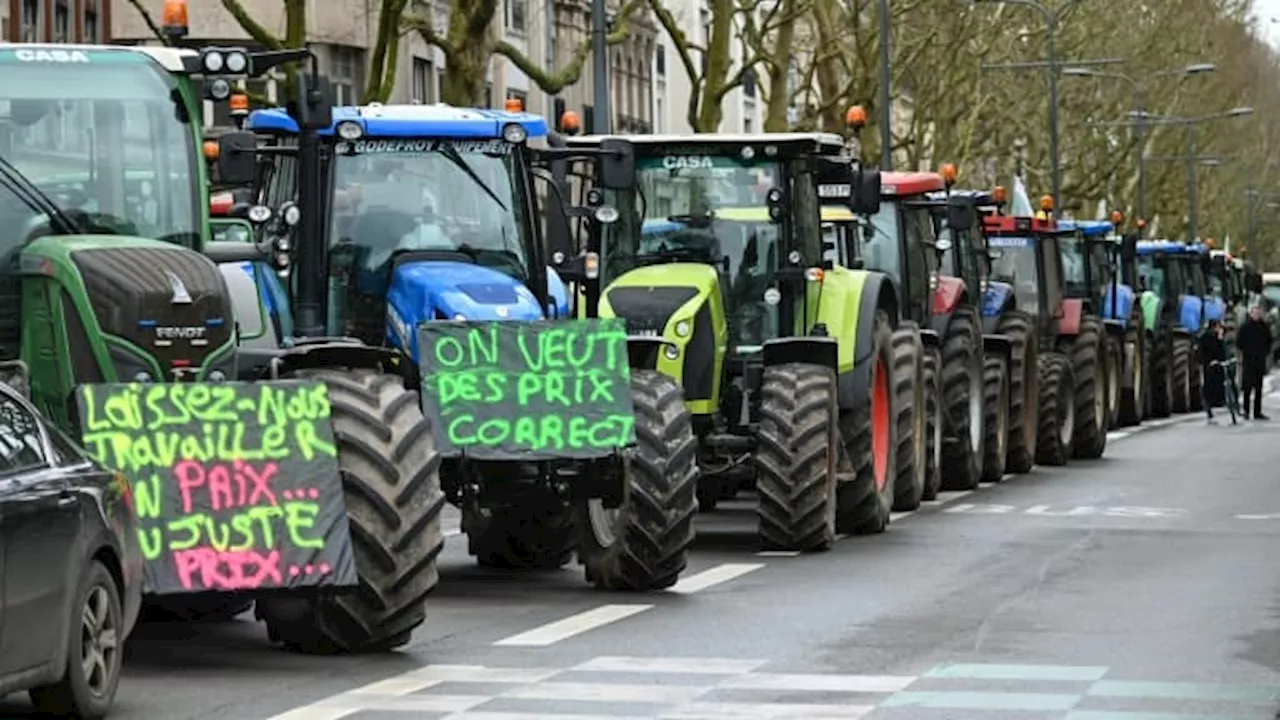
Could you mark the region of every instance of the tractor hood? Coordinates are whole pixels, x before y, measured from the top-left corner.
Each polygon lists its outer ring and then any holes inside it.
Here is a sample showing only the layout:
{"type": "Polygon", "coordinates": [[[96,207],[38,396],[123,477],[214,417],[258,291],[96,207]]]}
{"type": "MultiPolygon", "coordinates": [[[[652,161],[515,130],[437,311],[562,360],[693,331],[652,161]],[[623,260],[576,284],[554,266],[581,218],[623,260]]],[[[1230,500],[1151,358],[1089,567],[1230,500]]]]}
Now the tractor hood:
{"type": "MultiPolygon", "coordinates": [[[[493,269],[469,263],[438,261],[425,261],[405,264],[397,268],[388,293],[387,341],[394,346],[405,348],[413,358],[417,359],[417,336],[413,329],[421,323],[436,320],[459,320],[474,321],[497,320],[541,320],[549,314],[539,307],[533,293],[517,279],[493,269]]],[[[548,288],[555,315],[568,315],[567,289],[558,275],[548,267],[548,288]]]]}
{"type": "Polygon", "coordinates": [[[1198,334],[1202,327],[1203,300],[1199,297],[1191,295],[1182,295],[1179,300],[1179,322],[1182,328],[1193,334],[1198,334]]]}
{"type": "Polygon", "coordinates": [[[683,320],[692,321],[697,310],[718,287],[719,277],[717,270],[709,265],[698,263],[668,263],[636,268],[617,278],[603,293],[601,305],[601,316],[625,318],[630,333],[663,335],[671,324],[683,320]]]}

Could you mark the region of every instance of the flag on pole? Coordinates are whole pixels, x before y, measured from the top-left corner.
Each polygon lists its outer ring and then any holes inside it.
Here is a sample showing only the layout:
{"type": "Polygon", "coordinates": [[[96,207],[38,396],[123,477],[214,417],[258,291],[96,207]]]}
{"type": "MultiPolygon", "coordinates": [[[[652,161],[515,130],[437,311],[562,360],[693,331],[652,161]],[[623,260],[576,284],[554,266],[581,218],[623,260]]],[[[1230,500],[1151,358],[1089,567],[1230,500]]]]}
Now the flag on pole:
{"type": "Polygon", "coordinates": [[[1014,176],[1013,189],[1011,208],[1011,214],[1016,217],[1035,217],[1035,210],[1029,198],[1025,184],[1020,176],[1014,176]]]}
{"type": "Polygon", "coordinates": [[[1231,249],[1231,239],[1229,234],[1224,237],[1224,251],[1229,254],[1231,249]]]}

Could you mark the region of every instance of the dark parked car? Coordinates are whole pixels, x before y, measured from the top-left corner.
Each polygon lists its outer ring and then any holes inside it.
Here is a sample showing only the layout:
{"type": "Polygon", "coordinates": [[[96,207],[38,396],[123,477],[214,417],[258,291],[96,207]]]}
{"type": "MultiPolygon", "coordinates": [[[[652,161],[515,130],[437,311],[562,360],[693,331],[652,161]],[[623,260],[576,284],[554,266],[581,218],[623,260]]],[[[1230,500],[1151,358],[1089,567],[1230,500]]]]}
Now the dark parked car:
{"type": "Polygon", "coordinates": [[[143,565],[131,492],[125,478],[92,462],[77,444],[38,414],[24,396],[8,384],[0,383],[0,695],[27,689],[37,709],[56,716],[91,719],[105,717],[113,702],[120,676],[125,641],[136,622],[141,604],[143,565]]]}

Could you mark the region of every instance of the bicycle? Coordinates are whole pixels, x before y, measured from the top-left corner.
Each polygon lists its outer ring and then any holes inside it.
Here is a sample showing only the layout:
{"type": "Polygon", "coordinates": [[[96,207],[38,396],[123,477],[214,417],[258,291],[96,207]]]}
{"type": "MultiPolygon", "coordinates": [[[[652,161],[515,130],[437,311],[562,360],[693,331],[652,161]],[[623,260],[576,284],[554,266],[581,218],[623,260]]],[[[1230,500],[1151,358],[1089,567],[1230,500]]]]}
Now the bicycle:
{"type": "Polygon", "coordinates": [[[1238,425],[1237,417],[1241,415],[1238,399],[1238,389],[1235,382],[1236,360],[1233,358],[1226,361],[1215,360],[1210,362],[1210,366],[1222,367],[1223,372],[1224,394],[1224,403],[1230,413],[1232,425],[1238,425]]]}

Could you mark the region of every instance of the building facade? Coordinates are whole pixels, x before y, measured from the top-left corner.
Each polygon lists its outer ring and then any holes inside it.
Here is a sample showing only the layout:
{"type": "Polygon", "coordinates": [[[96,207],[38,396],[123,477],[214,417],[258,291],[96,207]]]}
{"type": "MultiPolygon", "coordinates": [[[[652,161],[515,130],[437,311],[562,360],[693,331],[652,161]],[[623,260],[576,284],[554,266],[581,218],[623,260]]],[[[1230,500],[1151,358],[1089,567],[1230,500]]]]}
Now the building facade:
{"type": "Polygon", "coordinates": [[[9,42],[103,44],[111,41],[112,11],[112,0],[0,0],[0,37],[9,42]]]}
{"type": "MultiPolygon", "coordinates": [[[[338,104],[358,104],[365,88],[368,59],[375,45],[380,3],[357,0],[326,0],[308,5],[308,38],[319,59],[321,71],[330,78],[338,104]]],[[[569,63],[580,43],[589,41],[589,0],[503,0],[490,32],[500,36],[536,64],[552,70],[569,63]]],[[[644,16],[631,19],[629,40],[610,48],[613,124],[617,131],[646,132],[653,127],[653,82],[651,68],[659,33],[654,23],[644,16]]],[[[591,68],[585,68],[579,81],[555,95],[547,94],[505,57],[495,54],[490,61],[485,106],[502,107],[506,98],[521,98],[528,110],[553,117],[574,109],[585,121],[593,117],[591,68]]],[[[387,103],[428,104],[439,102],[444,75],[444,53],[429,46],[415,33],[404,34],[399,53],[395,87],[387,103]]],[[[189,43],[255,45],[219,0],[188,0],[189,43]]],[[[116,12],[111,25],[115,42],[148,43],[156,41],[140,14],[127,5],[116,12]]],[[[283,33],[285,21],[281,0],[240,0],[252,18],[272,32],[283,33]]],[[[431,20],[442,34],[448,22],[449,2],[412,0],[408,12],[431,20]]],[[[278,102],[279,81],[270,77],[249,86],[256,96],[278,102]]],[[[224,108],[206,107],[206,123],[214,126],[228,124],[224,108]]],[[[140,0],[158,23],[164,0],[140,0]]]]}

